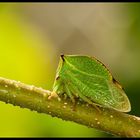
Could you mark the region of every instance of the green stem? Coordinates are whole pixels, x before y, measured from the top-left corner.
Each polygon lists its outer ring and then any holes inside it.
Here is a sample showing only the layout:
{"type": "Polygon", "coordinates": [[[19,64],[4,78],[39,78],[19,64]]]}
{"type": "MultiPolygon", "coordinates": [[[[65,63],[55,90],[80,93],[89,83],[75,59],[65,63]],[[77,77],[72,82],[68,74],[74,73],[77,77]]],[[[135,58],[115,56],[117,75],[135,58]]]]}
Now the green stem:
{"type": "Polygon", "coordinates": [[[80,124],[87,125],[85,126],[96,128],[103,131],[119,136],[126,137],[140,137],[140,118],[139,118],[135,116],[120,112],[110,109],[99,107],[100,111],[88,104],[81,102],[77,102],[76,106],[74,106],[72,102],[68,99],[64,99],[58,100],[57,98],[53,98],[49,99],[48,98],[51,92],[47,90],[33,86],[27,85],[16,81],[3,78],[0,78],[0,101],[3,101],[23,108],[27,108],[33,110],[34,110],[40,113],[44,113],[48,114],[52,116],[61,118],[65,120],[76,122],[80,124]]]}

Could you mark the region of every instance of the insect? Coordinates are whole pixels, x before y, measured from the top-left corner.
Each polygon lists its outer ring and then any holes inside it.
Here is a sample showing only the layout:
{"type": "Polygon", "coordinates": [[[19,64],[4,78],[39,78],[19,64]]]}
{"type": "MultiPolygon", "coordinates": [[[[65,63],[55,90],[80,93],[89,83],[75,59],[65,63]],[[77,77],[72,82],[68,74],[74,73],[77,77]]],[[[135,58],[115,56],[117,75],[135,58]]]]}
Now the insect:
{"type": "Polygon", "coordinates": [[[114,109],[123,112],[128,112],[131,110],[131,106],[129,100],[122,87],[113,77],[110,72],[106,67],[105,65],[100,62],[100,61],[93,57],[86,56],[72,55],[61,55],[59,63],[56,74],[56,77],[54,82],[52,96],[54,93],[55,97],[57,93],[58,96],[64,94],[68,96],[72,101],[73,102],[75,102],[76,98],[79,98],[86,102],[90,104],[94,104],[95,105],[114,109]]]}

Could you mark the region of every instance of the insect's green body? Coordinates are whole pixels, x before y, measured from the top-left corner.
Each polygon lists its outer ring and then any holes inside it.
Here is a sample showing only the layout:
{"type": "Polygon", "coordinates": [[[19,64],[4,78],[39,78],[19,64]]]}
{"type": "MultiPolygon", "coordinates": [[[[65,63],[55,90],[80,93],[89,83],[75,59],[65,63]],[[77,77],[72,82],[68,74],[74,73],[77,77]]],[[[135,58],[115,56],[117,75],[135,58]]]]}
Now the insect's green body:
{"type": "Polygon", "coordinates": [[[59,64],[57,71],[56,77],[53,88],[53,92],[55,92],[59,95],[60,94],[65,94],[70,97],[73,102],[77,98],[79,98],[91,104],[96,104],[100,106],[116,109],[116,110],[124,112],[128,112],[131,110],[131,106],[129,100],[126,95],[122,88],[118,83],[112,76],[108,69],[100,62],[96,59],[91,57],[86,56],[70,55],[61,55],[60,61],[59,64]]]}

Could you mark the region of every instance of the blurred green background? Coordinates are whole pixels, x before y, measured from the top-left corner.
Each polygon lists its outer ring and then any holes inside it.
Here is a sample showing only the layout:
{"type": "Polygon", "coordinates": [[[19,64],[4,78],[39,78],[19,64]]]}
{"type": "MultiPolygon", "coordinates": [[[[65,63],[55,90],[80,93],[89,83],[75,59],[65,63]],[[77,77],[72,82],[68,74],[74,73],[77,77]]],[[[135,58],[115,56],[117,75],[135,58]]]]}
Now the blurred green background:
{"type": "MultiPolygon", "coordinates": [[[[60,53],[69,54],[77,54],[94,56],[104,63],[110,70],[116,79],[121,83],[125,90],[128,97],[129,97],[132,107],[132,111],[128,113],[140,116],[139,102],[140,98],[140,39],[140,3],[71,3],[68,4],[64,3],[20,3],[0,3],[0,76],[5,78],[17,80],[25,83],[51,90],[53,83],[57,66],[58,64],[60,53]]],[[[25,109],[0,102],[0,137],[115,137],[109,134],[71,122],[62,120],[57,118],[53,118],[49,115],[41,114],[25,109]]]]}

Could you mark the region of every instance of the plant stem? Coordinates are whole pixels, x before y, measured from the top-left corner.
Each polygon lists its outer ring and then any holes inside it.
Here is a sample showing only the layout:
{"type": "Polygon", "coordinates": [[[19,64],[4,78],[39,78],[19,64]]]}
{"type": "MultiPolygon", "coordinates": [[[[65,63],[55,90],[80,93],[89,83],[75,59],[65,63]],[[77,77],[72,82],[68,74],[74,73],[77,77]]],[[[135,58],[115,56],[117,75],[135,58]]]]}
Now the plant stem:
{"type": "Polygon", "coordinates": [[[140,118],[135,116],[124,113],[110,109],[99,107],[99,110],[88,104],[80,101],[77,102],[76,106],[67,98],[68,99],[61,98],[61,100],[58,100],[58,98],[54,98],[48,99],[49,95],[50,95],[51,91],[45,90],[41,88],[38,88],[32,85],[27,85],[20,82],[3,78],[0,78],[0,101],[1,101],[25,108],[36,111],[40,113],[45,113],[51,115],[51,116],[60,118],[66,120],[71,121],[101,130],[118,136],[125,137],[140,137],[140,118]]]}

